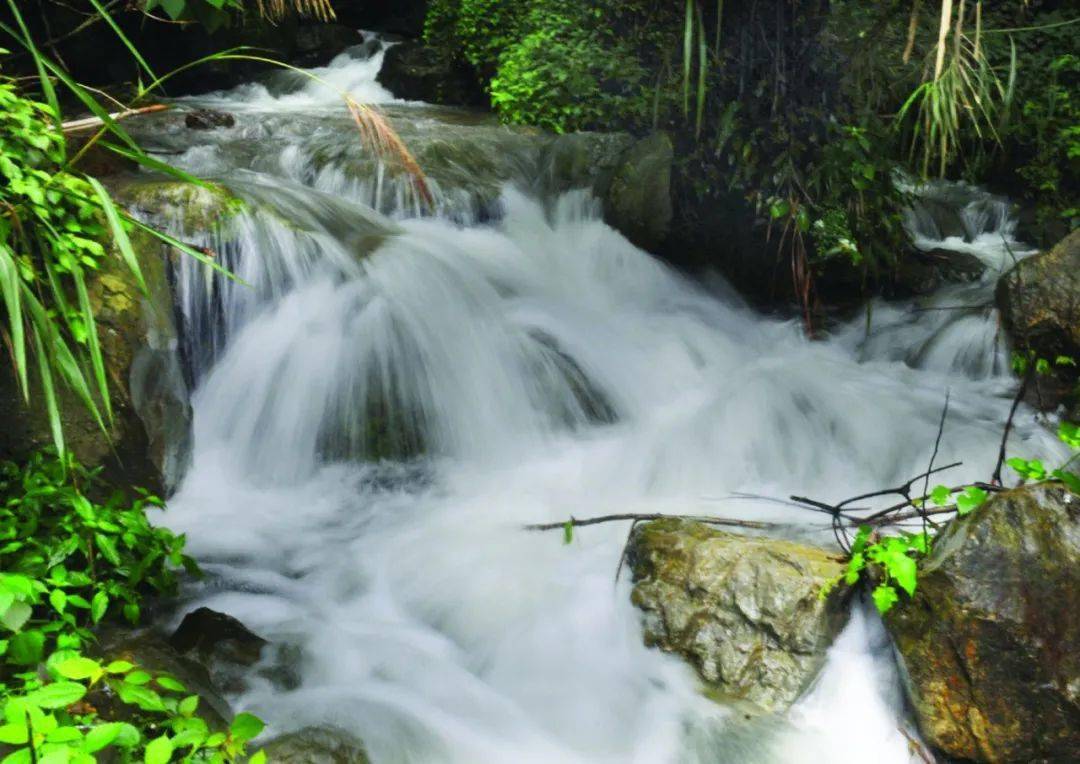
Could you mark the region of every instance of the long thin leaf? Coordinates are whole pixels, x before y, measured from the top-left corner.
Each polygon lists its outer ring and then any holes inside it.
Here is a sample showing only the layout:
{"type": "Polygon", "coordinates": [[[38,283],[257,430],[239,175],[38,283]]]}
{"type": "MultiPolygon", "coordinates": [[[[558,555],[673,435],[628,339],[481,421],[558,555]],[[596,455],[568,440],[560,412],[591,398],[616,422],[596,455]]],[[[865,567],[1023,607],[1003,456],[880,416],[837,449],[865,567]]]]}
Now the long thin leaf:
{"type": "Polygon", "coordinates": [[[699,139],[703,122],[705,108],[707,85],[708,53],[705,28],[700,5],[697,9],[698,23],[698,74],[695,128],[695,139],[699,139]]]}
{"type": "Polygon", "coordinates": [[[86,327],[88,351],[99,395],[102,401],[106,417],[111,424],[113,414],[103,358],[98,335],[94,312],[91,306],[83,272],[79,266],[75,266],[72,270],[72,277],[75,282],[78,301],[84,323],[86,327]]]}
{"type": "Polygon", "coordinates": [[[51,81],[47,75],[43,57],[36,46],[19,10],[15,0],[7,0],[8,5],[21,33],[17,33],[1,21],[0,26],[3,30],[27,49],[34,61],[42,91],[51,110],[58,129],[61,121],[61,113],[57,96],[51,81]]]}
{"type": "Polygon", "coordinates": [[[57,403],[48,357],[38,332],[34,331],[33,336],[40,377],[53,440],[59,454],[64,455],[65,447],[62,424],[57,403]]]}
{"type": "Polygon", "coordinates": [[[690,93],[691,87],[690,83],[693,49],[693,31],[694,23],[693,12],[694,0],[686,0],[686,5],[684,27],[683,54],[683,106],[684,118],[689,116],[690,93]]]}
{"type": "Polygon", "coordinates": [[[7,312],[11,334],[13,357],[16,374],[24,401],[29,402],[29,391],[26,358],[25,330],[21,299],[20,278],[12,253],[4,244],[0,243],[0,286],[7,312]]]}
{"type": "Polygon", "coordinates": [[[132,223],[161,241],[192,257],[220,273],[236,283],[246,286],[251,286],[249,284],[216,262],[213,258],[168,234],[158,230],[134,218],[129,218],[132,223]]]}
{"type": "Polygon", "coordinates": [[[120,215],[107,191],[97,179],[88,176],[87,180],[93,188],[101,204],[114,241],[127,266],[134,276],[140,289],[145,294],[149,293],[135,252],[120,215]]]}

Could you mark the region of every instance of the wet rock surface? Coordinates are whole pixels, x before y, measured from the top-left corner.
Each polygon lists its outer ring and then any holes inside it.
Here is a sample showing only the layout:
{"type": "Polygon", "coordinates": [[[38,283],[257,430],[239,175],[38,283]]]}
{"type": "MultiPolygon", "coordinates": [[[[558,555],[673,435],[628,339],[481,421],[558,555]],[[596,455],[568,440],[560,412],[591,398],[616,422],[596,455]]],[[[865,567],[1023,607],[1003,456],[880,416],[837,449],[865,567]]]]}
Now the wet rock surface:
{"type": "Polygon", "coordinates": [[[197,109],[186,114],[184,119],[185,125],[188,129],[205,130],[220,128],[231,128],[235,126],[236,121],[234,116],[230,113],[209,109],[197,109]]]}
{"type": "Polygon", "coordinates": [[[400,98],[450,106],[485,106],[487,100],[471,70],[461,63],[447,60],[444,54],[418,41],[406,41],[389,47],[385,55],[383,65],[377,77],[377,81],[400,98]]]}
{"type": "Polygon", "coordinates": [[[279,764],[366,764],[370,761],[364,749],[362,742],[345,732],[330,727],[309,727],[273,739],[261,749],[266,753],[268,762],[275,762],[279,764]]]}
{"type": "Polygon", "coordinates": [[[697,523],[670,519],[643,524],[633,533],[628,555],[635,582],[631,601],[644,612],[645,642],[683,657],[697,669],[712,696],[725,701],[747,701],[764,711],[783,711],[808,687],[824,663],[826,651],[847,620],[847,589],[835,588],[827,598],[820,597],[822,588],[841,574],[843,566],[839,558],[823,550],[791,542],[731,534],[697,523]]]}
{"type": "Polygon", "coordinates": [[[1080,519],[1080,498],[1060,485],[1045,483],[1001,493],[966,517],[955,520],[938,536],[930,557],[922,564],[916,596],[889,611],[885,620],[903,667],[905,688],[926,741],[949,757],[967,761],[1074,761],[1080,746],[1080,519]]]}

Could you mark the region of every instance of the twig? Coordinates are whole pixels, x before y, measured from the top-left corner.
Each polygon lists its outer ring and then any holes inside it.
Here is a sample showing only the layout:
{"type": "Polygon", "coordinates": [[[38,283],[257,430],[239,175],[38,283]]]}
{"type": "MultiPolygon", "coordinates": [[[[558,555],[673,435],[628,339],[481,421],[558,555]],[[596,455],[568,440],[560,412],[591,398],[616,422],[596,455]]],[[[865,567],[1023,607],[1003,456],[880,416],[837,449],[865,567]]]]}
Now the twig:
{"type": "MultiPolygon", "coordinates": [[[[929,494],[929,479],[931,474],[933,474],[934,462],[938,454],[948,413],[950,397],[950,392],[947,388],[946,394],[932,453],[927,471],[925,475],[923,495],[925,496],[929,494]]],[[[927,521],[925,509],[925,500],[916,505],[916,508],[922,511],[923,527],[924,535],[927,530],[927,521]]]]}
{"type": "Polygon", "coordinates": [[[652,513],[625,513],[600,516],[583,519],[572,518],[568,521],[548,523],[525,524],[522,529],[533,531],[543,531],[556,530],[565,528],[568,522],[573,527],[582,527],[604,523],[631,520],[636,522],[665,519],[674,519],[701,522],[706,524],[759,529],[764,530],[779,527],[776,523],[704,516],[652,513]]]}
{"type": "Polygon", "coordinates": [[[1003,431],[998,458],[990,483],[997,486],[1002,486],[1001,475],[1006,456],[1007,443],[1017,409],[1026,392],[1027,387],[1033,374],[1034,365],[1030,365],[1023,378],[1020,386],[1013,400],[1007,420],[1003,431]]]}
{"type": "MultiPolygon", "coordinates": [[[[61,124],[63,132],[67,133],[100,126],[105,122],[102,118],[97,116],[67,121],[61,124]]],[[[109,114],[110,119],[115,120],[123,119],[132,116],[167,110],[171,107],[167,104],[155,104],[153,105],[129,109],[109,114]]]]}

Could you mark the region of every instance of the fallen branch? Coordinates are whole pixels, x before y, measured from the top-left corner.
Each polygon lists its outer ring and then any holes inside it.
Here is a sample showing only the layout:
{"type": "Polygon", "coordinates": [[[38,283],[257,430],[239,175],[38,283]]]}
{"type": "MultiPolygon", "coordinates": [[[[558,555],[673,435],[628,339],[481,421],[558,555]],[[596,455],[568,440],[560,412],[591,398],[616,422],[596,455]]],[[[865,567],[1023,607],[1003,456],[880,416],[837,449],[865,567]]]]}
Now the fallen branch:
{"type": "Polygon", "coordinates": [[[581,527],[610,522],[627,521],[633,521],[638,522],[665,519],[674,519],[699,522],[707,524],[767,530],[778,527],[776,523],[704,516],[652,513],[626,513],[593,517],[584,519],[570,518],[566,521],[549,523],[525,524],[523,529],[533,531],[563,530],[568,524],[573,527],[581,527]]]}
{"type": "Polygon", "coordinates": [[[1013,400],[1007,420],[1003,431],[998,458],[991,480],[992,485],[1002,486],[1001,475],[1006,456],[1006,449],[1014,418],[1020,403],[1024,396],[1034,371],[1034,364],[1031,364],[1025,374],[1020,386],[1013,400]]]}
{"type": "MultiPolygon", "coordinates": [[[[68,133],[98,127],[104,124],[103,118],[95,116],[74,120],[66,121],[61,124],[63,132],[68,133]]],[[[167,104],[154,104],[147,106],[124,110],[109,114],[109,118],[115,121],[133,116],[163,111],[172,108],[167,104]]]]}

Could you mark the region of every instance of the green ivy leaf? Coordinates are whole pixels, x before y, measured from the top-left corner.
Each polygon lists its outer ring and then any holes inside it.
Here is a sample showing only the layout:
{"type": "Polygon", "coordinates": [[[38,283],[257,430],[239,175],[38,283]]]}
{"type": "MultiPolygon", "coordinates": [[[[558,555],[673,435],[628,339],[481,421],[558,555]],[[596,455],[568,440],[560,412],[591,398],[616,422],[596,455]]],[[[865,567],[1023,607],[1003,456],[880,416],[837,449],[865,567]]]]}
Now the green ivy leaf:
{"type": "Polygon", "coordinates": [[[875,605],[880,614],[884,614],[888,612],[899,599],[895,589],[891,586],[883,583],[877,586],[872,593],[872,597],[875,605]]]}
{"type": "Polygon", "coordinates": [[[116,740],[120,733],[122,728],[122,723],[113,722],[103,724],[96,726],[89,730],[85,738],[83,747],[89,753],[94,753],[110,745],[116,740]]]}
{"type": "Polygon", "coordinates": [[[947,486],[941,485],[936,485],[929,496],[936,506],[946,506],[951,502],[952,492],[947,486]]]}
{"type": "Polygon", "coordinates": [[[56,670],[64,678],[72,680],[81,680],[90,679],[91,683],[96,682],[105,671],[98,662],[84,657],[75,657],[63,661],[57,665],[56,670]]]}
{"type": "Polygon", "coordinates": [[[45,638],[39,630],[20,632],[10,639],[7,657],[10,662],[22,666],[32,666],[42,662],[45,638]]]}
{"type": "Polygon", "coordinates": [[[101,621],[107,611],[109,603],[109,596],[103,591],[98,591],[94,596],[91,603],[91,615],[92,619],[95,624],[101,621]]]}

